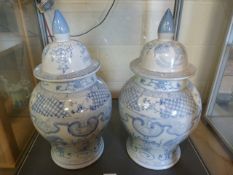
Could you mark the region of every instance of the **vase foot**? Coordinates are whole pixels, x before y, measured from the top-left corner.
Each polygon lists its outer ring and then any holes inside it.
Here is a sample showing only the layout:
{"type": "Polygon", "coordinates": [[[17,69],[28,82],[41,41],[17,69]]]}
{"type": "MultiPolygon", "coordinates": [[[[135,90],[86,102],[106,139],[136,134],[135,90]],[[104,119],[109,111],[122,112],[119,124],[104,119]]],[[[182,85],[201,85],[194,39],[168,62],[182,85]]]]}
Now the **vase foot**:
{"type": "Polygon", "coordinates": [[[59,166],[66,169],[78,169],[86,167],[90,165],[99,159],[103,152],[104,148],[104,142],[102,138],[103,137],[99,138],[95,144],[89,148],[83,151],[76,151],[75,153],[74,149],[54,147],[52,145],[51,154],[52,160],[59,166]]]}
{"type": "Polygon", "coordinates": [[[131,159],[138,164],[143,167],[150,169],[156,170],[160,170],[167,169],[173,166],[179,161],[181,154],[180,148],[178,145],[174,150],[169,152],[162,149],[149,149],[151,150],[144,149],[136,144],[132,139],[128,138],[126,146],[127,147],[127,151],[131,159]]]}

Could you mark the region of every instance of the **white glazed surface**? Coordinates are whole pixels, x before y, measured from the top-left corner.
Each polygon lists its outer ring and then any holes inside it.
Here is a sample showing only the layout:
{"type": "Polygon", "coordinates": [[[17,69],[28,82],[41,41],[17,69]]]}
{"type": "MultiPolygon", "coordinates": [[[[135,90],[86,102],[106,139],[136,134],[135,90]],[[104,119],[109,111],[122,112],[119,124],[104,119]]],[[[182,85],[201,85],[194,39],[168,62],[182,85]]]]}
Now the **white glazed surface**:
{"type": "Polygon", "coordinates": [[[130,135],[127,144],[127,150],[130,156],[135,162],[144,167],[156,170],[165,169],[171,167],[179,160],[180,152],[178,144],[186,138],[197,125],[200,118],[201,110],[201,101],[199,93],[189,80],[170,81],[149,79],[142,78],[138,76],[133,76],[122,89],[119,101],[119,108],[121,116],[121,119],[130,135]]]}
{"type": "Polygon", "coordinates": [[[174,41],[172,37],[173,33],[162,33],[164,34],[159,34],[159,38],[146,43],[141,52],[140,57],[134,60],[130,63],[130,67],[134,73],[143,77],[152,78],[150,79],[172,80],[176,79],[177,80],[186,79],[191,76],[195,73],[195,69],[193,65],[188,62],[187,54],[184,47],[180,42],[174,41]]]}
{"type": "Polygon", "coordinates": [[[149,69],[147,70],[163,73],[176,72],[180,72],[184,70],[188,65],[187,55],[185,50],[182,44],[177,42],[173,40],[167,40],[163,41],[162,39],[158,40],[154,40],[146,44],[143,49],[140,58],[141,56],[141,66],[144,68],[149,69]]]}
{"type": "Polygon", "coordinates": [[[42,56],[42,64],[41,66],[42,72],[53,75],[62,75],[77,72],[86,68],[91,65],[91,59],[89,54],[86,48],[81,42],[73,40],[68,40],[66,41],[60,42],[56,42],[56,41],[50,44],[49,44],[44,48],[42,56]]]}
{"type": "Polygon", "coordinates": [[[30,110],[33,123],[37,130],[45,139],[49,141],[52,147],[51,152],[52,158],[56,164],[64,168],[71,169],[76,169],[85,167],[96,161],[102,154],[104,147],[103,141],[101,137],[101,132],[104,128],[110,119],[112,104],[111,94],[104,82],[93,74],[92,76],[78,80],[67,82],[54,83],[44,82],[43,81],[38,84],[31,95],[30,104],[30,110]]]}

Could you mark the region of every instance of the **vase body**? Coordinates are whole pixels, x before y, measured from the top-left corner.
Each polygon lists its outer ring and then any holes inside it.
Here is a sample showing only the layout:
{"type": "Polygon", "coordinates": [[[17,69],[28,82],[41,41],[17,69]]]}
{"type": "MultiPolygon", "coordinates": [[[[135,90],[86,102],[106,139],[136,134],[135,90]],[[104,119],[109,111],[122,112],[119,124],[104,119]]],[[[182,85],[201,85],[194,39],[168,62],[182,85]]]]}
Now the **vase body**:
{"type": "Polygon", "coordinates": [[[181,152],[180,153],[179,143],[185,139],[196,126],[199,120],[201,112],[201,100],[198,92],[189,80],[185,79],[181,80],[163,80],[144,78],[138,75],[134,75],[125,85],[122,89],[119,100],[119,108],[122,121],[129,134],[129,137],[127,141],[127,151],[130,157],[138,164],[146,168],[157,170],[166,169],[174,165],[179,160],[181,152]]]}
{"type": "Polygon", "coordinates": [[[104,82],[94,74],[93,74],[84,78],[76,80],[56,83],[52,82],[41,81],[36,87],[31,95],[30,104],[30,108],[31,118],[36,129],[51,145],[51,154],[52,158],[56,164],[64,168],[71,169],[76,169],[85,167],[96,161],[102,154],[104,147],[103,140],[101,136],[101,132],[109,121],[111,114],[112,103],[111,98],[111,94],[104,82]]]}

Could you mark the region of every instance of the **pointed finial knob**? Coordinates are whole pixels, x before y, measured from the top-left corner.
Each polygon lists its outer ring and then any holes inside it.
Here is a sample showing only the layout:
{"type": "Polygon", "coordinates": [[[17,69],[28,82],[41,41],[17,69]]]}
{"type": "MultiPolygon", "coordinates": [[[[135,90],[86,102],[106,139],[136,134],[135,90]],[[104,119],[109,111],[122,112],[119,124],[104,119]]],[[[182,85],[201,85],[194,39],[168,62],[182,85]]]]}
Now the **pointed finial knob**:
{"type": "Polygon", "coordinates": [[[172,13],[170,9],[168,8],[165,13],[160,22],[158,29],[158,34],[159,38],[172,39],[174,35],[174,22],[172,13]]]}
{"type": "Polygon", "coordinates": [[[67,40],[69,37],[69,27],[64,17],[60,11],[59,10],[55,10],[53,21],[52,27],[53,33],[56,39],[59,40],[67,40]]]}

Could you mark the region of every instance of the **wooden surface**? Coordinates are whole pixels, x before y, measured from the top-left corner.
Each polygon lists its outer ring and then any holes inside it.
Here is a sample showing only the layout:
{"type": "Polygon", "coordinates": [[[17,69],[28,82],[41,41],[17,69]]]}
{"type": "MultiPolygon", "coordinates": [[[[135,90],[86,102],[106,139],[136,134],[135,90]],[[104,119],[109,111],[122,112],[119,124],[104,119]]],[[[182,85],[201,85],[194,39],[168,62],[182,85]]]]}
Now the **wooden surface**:
{"type": "MultiPolygon", "coordinates": [[[[28,25],[32,25],[32,22],[36,20],[35,16],[31,16],[28,12],[30,10],[34,12],[35,15],[35,9],[33,7],[33,2],[22,5],[20,0],[17,0],[12,7],[15,15],[11,16],[13,21],[14,17],[16,18],[18,29],[19,31],[15,33],[0,32],[0,58],[7,58],[0,60],[2,65],[6,64],[6,59],[12,61],[12,64],[7,64],[17,67],[12,69],[6,66],[1,69],[1,73],[5,73],[4,75],[8,81],[15,80],[12,82],[17,82],[25,78],[29,77],[29,81],[35,86],[36,81],[32,74],[32,71],[35,66],[34,62],[38,56],[32,50],[31,46],[33,45],[30,41],[31,36],[29,34],[28,25]],[[24,68],[20,67],[22,63],[24,68]],[[20,65],[16,64],[20,61],[20,65]]],[[[0,99],[0,141],[1,139],[0,148],[0,168],[14,168],[20,159],[34,132],[34,128],[30,119],[28,110],[28,105],[24,106],[16,111],[14,111],[13,106],[13,101],[10,97],[6,100],[4,99],[0,99]],[[19,115],[15,115],[16,112],[19,115]]],[[[38,45],[32,49],[40,51],[40,58],[41,56],[41,45],[38,45]]],[[[33,39],[40,42],[40,38],[35,33],[33,39]]],[[[38,27],[37,22],[35,27],[38,27]]],[[[11,23],[10,19],[8,22],[11,23]]]]}
{"type": "Polygon", "coordinates": [[[14,168],[15,163],[18,155],[19,154],[19,150],[17,145],[15,136],[13,132],[12,127],[9,116],[7,116],[3,101],[0,97],[0,136],[1,140],[0,149],[0,158],[1,156],[0,163],[0,167],[7,168],[14,168]]]}
{"type": "Polygon", "coordinates": [[[211,129],[201,121],[198,126],[196,130],[192,133],[191,138],[194,144],[205,163],[211,174],[212,175],[233,175],[233,159],[232,155],[228,151],[221,142],[219,138],[215,135],[211,129]]]}

